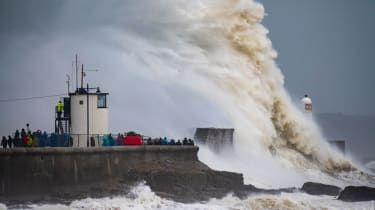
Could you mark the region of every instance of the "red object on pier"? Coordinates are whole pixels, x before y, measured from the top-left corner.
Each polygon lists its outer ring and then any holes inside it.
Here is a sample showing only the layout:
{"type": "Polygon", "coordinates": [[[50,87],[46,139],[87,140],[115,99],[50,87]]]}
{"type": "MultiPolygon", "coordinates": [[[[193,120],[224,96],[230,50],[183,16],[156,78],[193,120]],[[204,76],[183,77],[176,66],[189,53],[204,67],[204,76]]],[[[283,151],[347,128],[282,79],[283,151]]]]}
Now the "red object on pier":
{"type": "Polygon", "coordinates": [[[126,145],[142,145],[142,136],[138,134],[132,133],[129,132],[123,139],[123,144],[126,145]]]}

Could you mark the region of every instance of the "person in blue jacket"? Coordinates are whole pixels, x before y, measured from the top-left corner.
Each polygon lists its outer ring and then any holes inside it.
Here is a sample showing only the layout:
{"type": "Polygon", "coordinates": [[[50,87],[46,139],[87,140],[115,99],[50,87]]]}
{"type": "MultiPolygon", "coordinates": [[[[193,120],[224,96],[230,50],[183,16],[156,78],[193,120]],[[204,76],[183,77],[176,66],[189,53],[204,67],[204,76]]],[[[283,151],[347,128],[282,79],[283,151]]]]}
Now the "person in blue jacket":
{"type": "Polygon", "coordinates": [[[111,134],[110,133],[108,137],[109,145],[110,146],[114,146],[115,144],[115,142],[111,134]]]}
{"type": "Polygon", "coordinates": [[[161,141],[162,146],[163,145],[167,145],[168,143],[167,137],[164,137],[161,141]]]}

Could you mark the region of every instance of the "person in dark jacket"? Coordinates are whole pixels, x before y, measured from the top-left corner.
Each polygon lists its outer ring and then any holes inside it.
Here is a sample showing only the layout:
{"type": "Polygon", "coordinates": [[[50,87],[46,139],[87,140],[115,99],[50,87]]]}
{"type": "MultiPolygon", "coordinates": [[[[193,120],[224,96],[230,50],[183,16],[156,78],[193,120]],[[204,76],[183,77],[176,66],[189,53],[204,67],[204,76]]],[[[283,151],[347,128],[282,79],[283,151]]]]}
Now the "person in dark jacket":
{"type": "Polygon", "coordinates": [[[4,149],[7,148],[7,140],[5,136],[2,137],[1,145],[2,145],[4,149]]]}
{"type": "Polygon", "coordinates": [[[150,136],[147,140],[147,145],[153,145],[153,142],[150,136]]]}
{"type": "Polygon", "coordinates": [[[118,146],[123,144],[123,136],[119,133],[118,133],[116,141],[116,145],[118,145],[118,146]]]}
{"type": "Polygon", "coordinates": [[[182,145],[183,144],[184,145],[188,145],[188,141],[186,137],[183,139],[182,145]]]}
{"type": "Polygon", "coordinates": [[[8,143],[8,147],[11,148],[12,148],[12,144],[14,148],[13,140],[11,136],[9,134],[7,142],[8,143]]]}
{"type": "Polygon", "coordinates": [[[91,137],[90,140],[90,145],[91,147],[95,147],[95,141],[94,137],[91,137]]]}
{"type": "Polygon", "coordinates": [[[176,143],[176,145],[182,145],[181,141],[179,139],[176,143]]]}
{"type": "Polygon", "coordinates": [[[24,128],[22,128],[21,131],[21,138],[25,137],[26,136],[26,132],[24,128]]]}
{"type": "Polygon", "coordinates": [[[21,142],[20,133],[18,129],[17,129],[14,136],[14,146],[18,147],[21,146],[21,142]]]}
{"type": "Polygon", "coordinates": [[[188,141],[188,145],[190,145],[194,146],[194,141],[193,140],[189,138],[188,141]]]}

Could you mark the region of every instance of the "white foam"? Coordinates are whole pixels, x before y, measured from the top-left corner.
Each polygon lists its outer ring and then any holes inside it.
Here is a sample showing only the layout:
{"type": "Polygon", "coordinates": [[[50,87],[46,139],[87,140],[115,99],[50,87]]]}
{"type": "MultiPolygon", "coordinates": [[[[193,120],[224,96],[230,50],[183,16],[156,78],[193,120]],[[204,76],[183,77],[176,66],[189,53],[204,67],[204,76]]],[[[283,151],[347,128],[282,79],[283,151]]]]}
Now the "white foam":
{"type": "Polygon", "coordinates": [[[311,209],[365,209],[374,210],[374,202],[361,202],[349,203],[336,200],[331,196],[315,196],[299,193],[284,193],[280,195],[260,195],[250,196],[242,200],[236,197],[229,195],[221,199],[211,199],[209,202],[188,204],[176,202],[166,199],[161,198],[151,191],[149,187],[141,183],[140,185],[136,186],[129,195],[120,197],[94,199],[90,198],[75,201],[69,205],[31,205],[29,207],[35,210],[58,209],[56,210],[75,209],[113,210],[134,209],[139,210],[158,209],[165,210],[184,209],[207,210],[236,209],[240,210],[251,209],[257,210],[258,209],[286,209],[290,210],[311,209]]]}

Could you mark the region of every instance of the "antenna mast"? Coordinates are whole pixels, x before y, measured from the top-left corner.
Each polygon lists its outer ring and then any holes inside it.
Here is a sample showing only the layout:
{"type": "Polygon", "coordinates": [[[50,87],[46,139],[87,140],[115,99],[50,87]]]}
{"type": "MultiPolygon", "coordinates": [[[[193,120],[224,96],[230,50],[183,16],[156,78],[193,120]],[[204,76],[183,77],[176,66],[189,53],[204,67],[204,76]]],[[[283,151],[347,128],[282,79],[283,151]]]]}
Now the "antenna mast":
{"type": "Polygon", "coordinates": [[[81,89],[83,89],[83,83],[84,71],[84,67],[82,63],[81,68],[81,89]]]}
{"type": "Polygon", "coordinates": [[[76,89],[78,89],[78,54],[76,54],[75,57],[75,61],[76,75],[76,89]]]}

